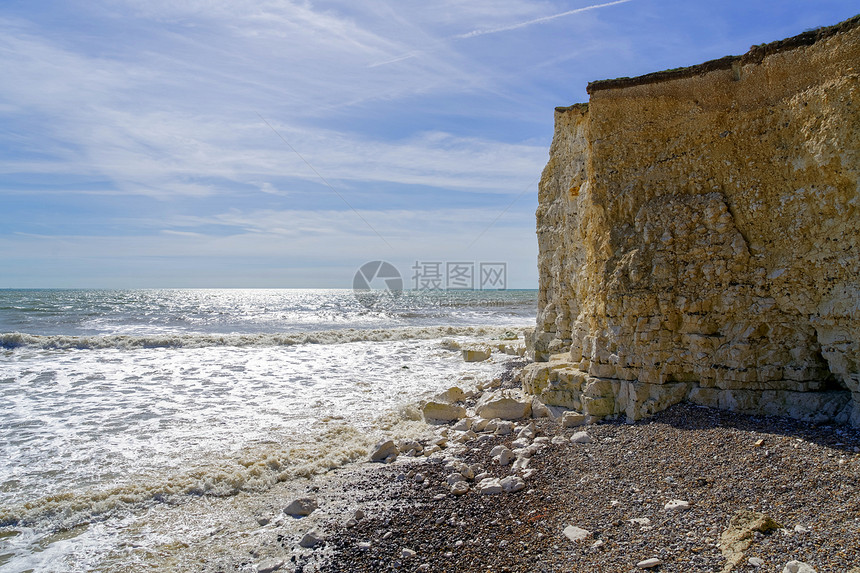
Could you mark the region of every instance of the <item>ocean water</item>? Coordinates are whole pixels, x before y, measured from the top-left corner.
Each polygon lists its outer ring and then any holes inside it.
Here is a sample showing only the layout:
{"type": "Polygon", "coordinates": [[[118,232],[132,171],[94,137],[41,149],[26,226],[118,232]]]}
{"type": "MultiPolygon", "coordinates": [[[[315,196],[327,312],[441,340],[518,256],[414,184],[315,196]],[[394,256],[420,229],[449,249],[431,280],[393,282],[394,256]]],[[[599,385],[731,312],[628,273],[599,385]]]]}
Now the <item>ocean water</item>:
{"type": "Polygon", "coordinates": [[[420,432],[422,427],[401,415],[407,405],[450,386],[465,376],[486,380],[499,374],[507,357],[496,355],[485,363],[464,363],[456,346],[510,335],[535,324],[536,291],[458,291],[432,297],[408,292],[366,309],[349,290],[230,290],[0,290],[0,553],[0,572],[53,571],[170,570],[176,548],[187,548],[193,538],[203,544],[229,521],[239,499],[245,508],[258,504],[280,486],[364,458],[368,447],[385,432],[420,432]]]}

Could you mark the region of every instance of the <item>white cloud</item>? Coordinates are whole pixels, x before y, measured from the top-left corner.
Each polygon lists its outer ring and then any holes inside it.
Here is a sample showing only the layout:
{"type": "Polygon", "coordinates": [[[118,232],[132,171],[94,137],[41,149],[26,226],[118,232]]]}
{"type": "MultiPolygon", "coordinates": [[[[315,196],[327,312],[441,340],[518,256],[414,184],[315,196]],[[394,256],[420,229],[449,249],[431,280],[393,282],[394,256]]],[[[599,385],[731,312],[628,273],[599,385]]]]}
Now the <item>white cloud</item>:
{"type": "Polygon", "coordinates": [[[202,197],[227,191],[231,184],[253,184],[262,177],[317,179],[255,116],[260,112],[326,177],[337,181],[398,183],[506,193],[518,192],[531,174],[538,172],[546,157],[544,147],[436,132],[417,132],[394,139],[312,125],[307,120],[323,107],[335,105],[338,96],[348,92],[353,103],[374,98],[396,98],[400,94],[428,89],[461,89],[466,73],[438,60],[419,65],[407,84],[399,71],[363,78],[355,76],[371,59],[402,45],[362,30],[356,23],[327,12],[314,12],[307,6],[277,1],[244,13],[249,4],[198,3],[178,8],[164,4],[141,4],[136,7],[150,18],[179,21],[197,14],[204,22],[214,22],[205,33],[195,32],[180,42],[189,44],[192,53],[182,58],[143,50],[113,59],[92,56],[38,35],[31,27],[7,21],[0,23],[3,47],[9,55],[0,62],[0,74],[23,79],[0,88],[0,100],[34,125],[25,148],[38,149],[45,160],[0,161],[0,172],[68,173],[110,178],[123,192],[163,197],[180,196],[202,197]],[[210,36],[223,29],[232,30],[218,51],[223,54],[235,39],[241,58],[215,62],[208,46],[201,46],[197,36],[210,36]],[[237,67],[248,58],[266,51],[271,54],[243,70],[237,67]],[[222,179],[218,184],[193,179],[222,179]]]}
{"type": "Polygon", "coordinates": [[[149,286],[200,286],[195,276],[203,272],[211,286],[318,286],[347,287],[355,269],[366,260],[381,259],[393,261],[405,276],[414,261],[499,261],[509,263],[509,276],[518,277],[520,287],[534,285],[536,243],[521,240],[522,232],[532,235],[531,222],[520,212],[509,213],[477,243],[470,249],[465,248],[489,222],[492,211],[485,209],[437,209],[420,212],[410,210],[360,211],[388,239],[391,246],[384,244],[351,211],[233,210],[207,217],[181,216],[146,221],[152,232],[110,237],[62,234],[58,235],[19,234],[0,238],[0,263],[12,277],[17,261],[53,261],[54,272],[45,271],[45,283],[57,286],[93,286],[92,273],[121,276],[139,272],[160,278],[149,286]],[[330,277],[321,285],[318,275],[300,270],[309,267],[331,269],[330,277]],[[194,272],[177,272],[171,277],[160,277],[160,269],[190,267],[193,261],[194,272]],[[236,261],[253,268],[236,276],[236,261]],[[212,283],[212,276],[222,278],[212,283]]]}

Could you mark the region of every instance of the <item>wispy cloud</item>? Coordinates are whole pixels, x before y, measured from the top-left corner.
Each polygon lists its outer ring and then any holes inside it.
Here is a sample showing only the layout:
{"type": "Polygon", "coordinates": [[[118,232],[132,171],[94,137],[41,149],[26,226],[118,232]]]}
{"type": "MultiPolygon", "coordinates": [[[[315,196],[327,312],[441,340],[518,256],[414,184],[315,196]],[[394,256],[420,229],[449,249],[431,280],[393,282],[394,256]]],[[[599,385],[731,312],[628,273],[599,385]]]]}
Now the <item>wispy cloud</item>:
{"type": "MultiPolygon", "coordinates": [[[[253,286],[255,277],[268,277],[272,284],[299,286],[288,270],[326,260],[335,277],[385,246],[315,175],[316,170],[394,246],[398,258],[461,251],[492,223],[473,248],[481,256],[518,259],[535,282],[533,215],[537,200],[532,184],[548,158],[554,107],[584,100],[587,80],[642,73],[736,53],[749,46],[855,15],[857,0],[799,3],[791,11],[739,0],[720,2],[634,2],[630,0],[441,0],[437,2],[262,0],[94,0],[79,5],[0,2],[0,101],[0,288],[14,277],[39,277],[41,284],[108,279],[112,276],[175,276],[217,285],[219,275],[253,286]],[[314,167],[310,170],[256,115],[261,114],[314,167]],[[254,273],[232,273],[228,264],[257,259],[254,273]],[[155,261],[174,259],[169,269],[160,271],[155,261]],[[516,34],[529,28],[541,34],[516,34]]],[[[313,286],[313,274],[304,274],[304,286],[313,286]]]]}
{"type": "MultiPolygon", "coordinates": [[[[24,158],[0,160],[0,173],[65,173],[111,180],[120,192],[158,197],[201,197],[229,193],[235,185],[252,185],[265,192],[278,184],[260,177],[314,181],[318,176],[293,157],[256,116],[262,112],[325,177],[340,182],[418,185],[496,193],[513,193],[524,179],[541,168],[546,153],[542,147],[450,133],[417,131],[393,138],[333,129],[312,120],[313,110],[336,93],[383,98],[400,97],[386,87],[398,74],[385,73],[382,80],[356,81],[333,68],[325,75],[311,73],[305,62],[290,76],[298,82],[281,82],[282,69],[267,77],[260,62],[243,74],[229,58],[210,67],[151,54],[126,63],[76,52],[9,21],[0,24],[2,43],[8,55],[0,64],[0,71],[7,77],[26,78],[0,87],[0,96],[19,117],[31,116],[30,125],[16,134],[15,148],[39,150],[24,158]],[[284,100],[269,96],[280,92],[286,96],[284,100]],[[184,76],[190,71],[193,83],[184,76]]],[[[326,44],[303,33],[300,42],[326,44]]],[[[457,80],[432,72],[445,85],[457,80]]],[[[343,52],[351,51],[354,42],[343,42],[343,52]]],[[[181,40],[199,49],[193,37],[181,40]]],[[[339,37],[351,28],[341,23],[339,37]]],[[[364,44],[370,44],[372,35],[364,32],[364,44]]],[[[269,16],[277,23],[288,16],[269,16]]],[[[312,17],[304,10],[300,22],[312,17]]],[[[277,69],[280,56],[269,64],[277,69]]],[[[324,15],[323,21],[331,23],[332,16],[324,15]]]]}

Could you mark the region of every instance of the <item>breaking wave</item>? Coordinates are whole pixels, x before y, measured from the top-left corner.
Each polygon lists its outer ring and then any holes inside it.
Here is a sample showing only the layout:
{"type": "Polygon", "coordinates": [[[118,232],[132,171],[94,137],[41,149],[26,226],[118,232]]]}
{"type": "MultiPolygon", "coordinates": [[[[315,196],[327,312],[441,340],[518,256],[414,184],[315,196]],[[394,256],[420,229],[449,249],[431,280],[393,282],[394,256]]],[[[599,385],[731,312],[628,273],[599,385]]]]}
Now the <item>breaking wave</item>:
{"type": "Polygon", "coordinates": [[[69,335],[34,335],[17,332],[0,334],[0,348],[11,350],[19,348],[30,348],[54,350],[91,349],[189,348],[219,347],[288,346],[307,344],[337,344],[367,341],[395,341],[415,339],[431,339],[452,336],[475,336],[491,338],[510,337],[510,333],[518,334],[517,329],[489,326],[434,326],[430,327],[412,327],[377,329],[347,329],[292,333],[240,334],[169,334],[138,336],[130,335],[75,336],[69,335]]]}
{"type": "MultiPolygon", "coordinates": [[[[199,464],[172,472],[130,477],[115,485],[103,488],[62,491],[20,504],[0,508],[0,527],[37,527],[64,531],[93,521],[100,521],[157,503],[180,504],[187,498],[202,496],[226,497],[245,492],[262,492],[279,483],[298,478],[306,478],[366,458],[370,448],[382,434],[380,429],[361,429],[345,424],[339,424],[324,431],[312,440],[288,445],[275,443],[262,444],[245,450],[233,456],[201,460],[199,464]]],[[[391,413],[377,422],[387,420],[394,425],[382,424],[384,428],[403,436],[417,436],[428,428],[423,423],[394,418],[400,414],[391,413]]]]}

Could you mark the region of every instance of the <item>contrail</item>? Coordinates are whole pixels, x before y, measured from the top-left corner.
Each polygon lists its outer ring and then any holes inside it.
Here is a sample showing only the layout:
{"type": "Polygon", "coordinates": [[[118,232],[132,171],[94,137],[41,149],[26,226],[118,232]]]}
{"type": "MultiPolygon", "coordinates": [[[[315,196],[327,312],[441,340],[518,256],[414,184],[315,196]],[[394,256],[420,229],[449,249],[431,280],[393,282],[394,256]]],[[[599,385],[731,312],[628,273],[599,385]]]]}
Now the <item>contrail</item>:
{"type": "Polygon", "coordinates": [[[518,29],[536,24],[542,23],[566,16],[597,9],[625,3],[632,1],[630,0],[615,0],[615,1],[584,7],[556,14],[498,28],[482,30],[475,30],[467,33],[454,36],[453,38],[460,39],[464,39],[484,35],[491,34],[518,29]]]}
{"type": "Polygon", "coordinates": [[[368,68],[372,68],[390,64],[394,63],[415,57],[422,54],[424,52],[420,50],[416,50],[400,56],[384,61],[372,64],[367,66],[368,68]]]}
{"type": "Polygon", "coordinates": [[[465,39],[485,35],[519,29],[525,27],[550,21],[559,18],[575,14],[615,5],[626,3],[633,0],[615,0],[615,1],[584,7],[564,12],[498,28],[481,30],[474,30],[467,33],[449,37],[445,40],[439,41],[421,50],[415,50],[405,54],[383,61],[374,63],[367,66],[369,68],[378,67],[391,64],[416,57],[426,53],[431,52],[452,40],[465,39]]]}

